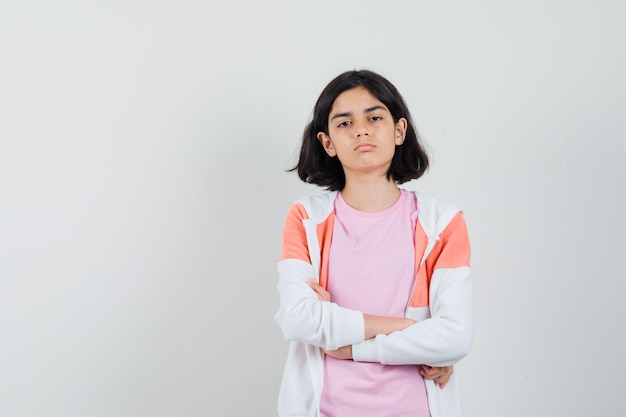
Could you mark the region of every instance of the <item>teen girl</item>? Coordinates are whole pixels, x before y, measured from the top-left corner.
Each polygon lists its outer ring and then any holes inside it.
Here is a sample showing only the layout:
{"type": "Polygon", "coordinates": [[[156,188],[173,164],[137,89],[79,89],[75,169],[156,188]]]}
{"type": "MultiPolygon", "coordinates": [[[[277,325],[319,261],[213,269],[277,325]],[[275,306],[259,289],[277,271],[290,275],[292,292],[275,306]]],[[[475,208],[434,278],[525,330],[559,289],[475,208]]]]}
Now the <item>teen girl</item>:
{"type": "Polygon", "coordinates": [[[298,163],[294,169],[303,181],[327,188],[329,192],[300,200],[290,208],[284,225],[282,257],[278,263],[280,307],[275,317],[290,345],[279,397],[279,416],[367,417],[408,416],[456,417],[460,415],[458,384],[451,366],[469,352],[472,338],[472,281],[468,235],[462,214],[457,207],[433,197],[400,189],[397,185],[420,177],[428,167],[428,158],[419,140],[406,104],[396,88],[382,76],[369,71],[349,71],[338,76],[324,89],[315,105],[313,119],[305,130],[298,163]]]}

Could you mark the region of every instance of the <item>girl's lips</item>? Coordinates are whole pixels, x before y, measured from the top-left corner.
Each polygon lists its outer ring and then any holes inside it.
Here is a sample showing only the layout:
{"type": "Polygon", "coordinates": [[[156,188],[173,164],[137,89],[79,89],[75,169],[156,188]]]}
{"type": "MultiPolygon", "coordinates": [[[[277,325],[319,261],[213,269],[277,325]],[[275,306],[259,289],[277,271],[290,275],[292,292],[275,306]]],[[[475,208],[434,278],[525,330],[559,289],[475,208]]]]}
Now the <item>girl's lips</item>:
{"type": "Polygon", "coordinates": [[[357,151],[365,151],[373,149],[375,146],[371,144],[365,143],[361,143],[363,144],[359,144],[355,149],[357,151]]]}

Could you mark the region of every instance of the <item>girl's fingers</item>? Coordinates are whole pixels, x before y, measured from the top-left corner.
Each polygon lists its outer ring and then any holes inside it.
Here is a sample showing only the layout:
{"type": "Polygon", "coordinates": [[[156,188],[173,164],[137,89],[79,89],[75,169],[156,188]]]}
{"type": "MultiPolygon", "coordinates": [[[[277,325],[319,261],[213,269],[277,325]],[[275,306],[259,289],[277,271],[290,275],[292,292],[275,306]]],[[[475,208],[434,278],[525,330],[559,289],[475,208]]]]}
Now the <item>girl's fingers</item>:
{"type": "Polygon", "coordinates": [[[437,376],[438,376],[440,372],[439,371],[440,368],[434,368],[427,365],[422,365],[420,372],[421,375],[429,379],[433,379],[437,376]]]}
{"type": "Polygon", "coordinates": [[[449,366],[445,367],[431,367],[424,364],[420,369],[420,373],[424,378],[432,380],[438,384],[443,389],[447,385],[453,372],[453,367],[449,366]]]}
{"type": "Polygon", "coordinates": [[[311,288],[317,295],[319,300],[322,301],[330,301],[330,293],[328,292],[319,285],[314,279],[311,278],[307,280],[307,283],[311,288]]]}

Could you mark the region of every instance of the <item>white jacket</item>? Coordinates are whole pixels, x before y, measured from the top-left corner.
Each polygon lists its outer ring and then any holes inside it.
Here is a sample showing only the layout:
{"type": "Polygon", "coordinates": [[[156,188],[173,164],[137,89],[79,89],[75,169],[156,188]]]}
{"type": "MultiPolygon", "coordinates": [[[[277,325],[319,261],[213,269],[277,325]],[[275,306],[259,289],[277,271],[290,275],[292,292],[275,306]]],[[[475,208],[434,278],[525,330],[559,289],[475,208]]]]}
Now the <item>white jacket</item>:
{"type": "MultiPolygon", "coordinates": [[[[290,344],[278,400],[278,412],[280,417],[293,416],[318,417],[323,380],[323,354],[320,347],[330,350],[352,344],[353,360],[394,364],[426,364],[432,366],[451,366],[469,353],[472,340],[473,302],[472,274],[469,266],[470,250],[466,227],[460,209],[446,202],[417,192],[418,218],[415,234],[415,284],[404,315],[418,322],[401,331],[364,340],[364,324],[362,312],[344,308],[332,302],[321,302],[306,282],[310,278],[316,279],[326,289],[329,253],[334,219],[334,201],[336,191],[301,199],[293,205],[288,213],[283,234],[283,257],[278,261],[280,306],[275,319],[290,344]]],[[[431,417],[461,417],[458,380],[456,371],[443,390],[431,380],[425,380],[431,417]]]]}

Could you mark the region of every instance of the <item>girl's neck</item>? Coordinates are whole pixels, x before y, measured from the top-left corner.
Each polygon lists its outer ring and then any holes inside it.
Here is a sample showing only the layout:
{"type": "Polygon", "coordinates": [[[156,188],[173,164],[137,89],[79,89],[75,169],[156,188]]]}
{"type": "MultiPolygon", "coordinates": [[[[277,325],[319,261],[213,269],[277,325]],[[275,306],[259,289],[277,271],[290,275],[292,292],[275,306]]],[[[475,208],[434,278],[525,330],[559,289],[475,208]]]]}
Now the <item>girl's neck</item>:
{"type": "Polygon", "coordinates": [[[342,197],[348,205],[360,211],[369,212],[376,212],[384,210],[394,205],[398,200],[400,196],[400,190],[394,181],[384,178],[373,181],[347,181],[341,192],[342,197]]]}

